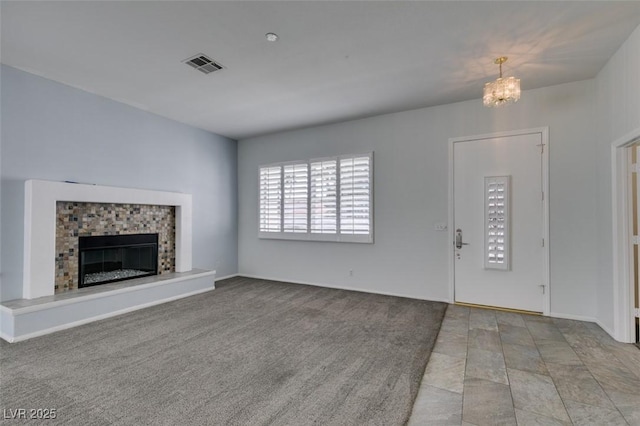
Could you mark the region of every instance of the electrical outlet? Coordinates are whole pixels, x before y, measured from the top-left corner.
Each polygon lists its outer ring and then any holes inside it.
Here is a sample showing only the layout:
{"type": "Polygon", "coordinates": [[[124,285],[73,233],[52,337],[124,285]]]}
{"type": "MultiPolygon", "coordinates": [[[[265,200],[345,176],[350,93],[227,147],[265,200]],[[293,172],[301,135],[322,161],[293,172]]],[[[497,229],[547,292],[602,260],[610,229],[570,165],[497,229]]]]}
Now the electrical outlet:
{"type": "Polygon", "coordinates": [[[437,231],[445,231],[448,229],[447,224],[448,223],[435,223],[434,225],[434,229],[437,231]]]}
{"type": "Polygon", "coordinates": [[[353,277],[354,273],[353,274],[353,270],[349,270],[349,276],[352,277],[353,277]]]}

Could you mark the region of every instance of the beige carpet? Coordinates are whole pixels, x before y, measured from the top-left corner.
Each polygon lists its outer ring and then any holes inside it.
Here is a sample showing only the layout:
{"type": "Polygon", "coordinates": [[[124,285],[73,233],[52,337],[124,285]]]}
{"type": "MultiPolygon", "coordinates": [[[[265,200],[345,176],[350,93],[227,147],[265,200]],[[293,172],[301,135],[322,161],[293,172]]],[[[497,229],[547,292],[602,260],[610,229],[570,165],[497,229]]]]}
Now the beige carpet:
{"type": "Polygon", "coordinates": [[[292,284],[235,277],[220,283],[214,291],[19,343],[0,345],[0,408],[4,410],[22,408],[56,408],[58,423],[79,425],[126,424],[180,425],[185,424],[240,425],[401,425],[407,421],[447,304],[292,284]]]}

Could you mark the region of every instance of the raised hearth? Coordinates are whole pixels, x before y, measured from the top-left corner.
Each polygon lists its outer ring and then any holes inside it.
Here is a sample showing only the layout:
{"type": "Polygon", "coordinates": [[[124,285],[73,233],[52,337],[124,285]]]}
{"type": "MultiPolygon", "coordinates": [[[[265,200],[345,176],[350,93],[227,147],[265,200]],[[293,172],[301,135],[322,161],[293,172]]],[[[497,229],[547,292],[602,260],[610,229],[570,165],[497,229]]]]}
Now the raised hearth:
{"type": "Polygon", "coordinates": [[[33,299],[18,299],[0,303],[0,338],[10,342],[16,342],[140,309],[215,289],[215,271],[193,269],[189,272],[164,274],[139,278],[97,286],[88,287],[33,299]]]}

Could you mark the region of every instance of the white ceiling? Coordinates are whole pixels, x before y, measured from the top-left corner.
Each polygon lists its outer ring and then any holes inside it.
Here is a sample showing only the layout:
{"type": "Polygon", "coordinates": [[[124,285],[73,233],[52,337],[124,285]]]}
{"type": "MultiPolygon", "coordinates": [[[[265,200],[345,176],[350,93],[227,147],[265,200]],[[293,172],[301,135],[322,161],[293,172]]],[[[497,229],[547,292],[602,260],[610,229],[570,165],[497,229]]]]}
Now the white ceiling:
{"type": "Polygon", "coordinates": [[[509,57],[504,73],[521,78],[523,90],[592,78],[640,23],[640,2],[593,1],[511,2],[302,1],[296,2],[195,1],[59,2],[1,1],[1,57],[2,63],[235,139],[284,130],[472,99],[481,100],[483,82],[496,78],[498,70],[492,59],[504,55],[509,57]],[[201,52],[222,63],[227,68],[205,76],[181,61],[201,52]],[[269,44],[263,35],[275,31],[281,39],[269,44]]]}

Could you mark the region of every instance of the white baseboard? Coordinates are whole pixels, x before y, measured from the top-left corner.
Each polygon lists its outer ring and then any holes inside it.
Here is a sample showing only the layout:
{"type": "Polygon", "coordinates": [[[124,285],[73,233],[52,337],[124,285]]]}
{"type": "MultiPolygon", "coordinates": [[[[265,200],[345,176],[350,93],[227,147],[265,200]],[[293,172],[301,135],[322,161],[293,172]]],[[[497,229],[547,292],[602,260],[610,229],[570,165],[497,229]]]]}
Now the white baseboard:
{"type": "Polygon", "coordinates": [[[222,277],[216,277],[216,282],[219,281],[236,277],[241,276],[237,273],[222,277]]]}
{"type": "Polygon", "coordinates": [[[377,294],[388,296],[400,297],[413,299],[446,303],[450,303],[449,299],[429,298],[422,298],[404,294],[358,288],[346,286],[341,286],[329,284],[304,281],[279,278],[254,275],[240,273],[236,275],[242,277],[265,280],[285,282],[295,284],[309,285],[311,286],[336,289],[366,293],[377,294]]]}
{"type": "Polygon", "coordinates": [[[549,315],[551,317],[563,319],[566,319],[579,321],[592,322],[596,323],[597,322],[595,318],[593,317],[583,316],[570,314],[558,313],[551,312],[549,315]]]}
{"type": "MultiPolygon", "coordinates": [[[[605,325],[599,320],[593,317],[582,316],[569,314],[555,313],[550,313],[551,317],[589,322],[595,323],[597,325],[601,328],[615,340],[619,341],[621,340],[616,339],[615,335],[612,329],[605,325]]],[[[632,343],[630,342],[625,342],[621,341],[621,342],[626,343],[632,343]]]]}
{"type": "MultiPolygon", "coordinates": [[[[450,304],[452,302],[448,299],[432,298],[421,298],[404,294],[372,290],[368,290],[346,286],[339,286],[330,284],[296,280],[297,281],[275,277],[271,277],[248,274],[240,273],[239,273],[218,279],[216,281],[228,278],[237,277],[242,277],[265,280],[287,282],[295,284],[311,285],[312,286],[337,289],[352,291],[385,295],[390,296],[432,301],[441,302],[450,304]]],[[[579,315],[551,312],[549,315],[550,317],[573,320],[596,323],[599,326],[613,338],[615,338],[612,330],[593,317],[579,315]]]]}
{"type": "MultiPolygon", "coordinates": [[[[600,327],[615,340],[618,341],[620,340],[616,339],[614,332],[608,326],[604,325],[601,321],[596,319],[594,322],[600,327]]],[[[628,342],[622,341],[620,342],[627,343],[634,343],[632,342],[628,342]]]]}

